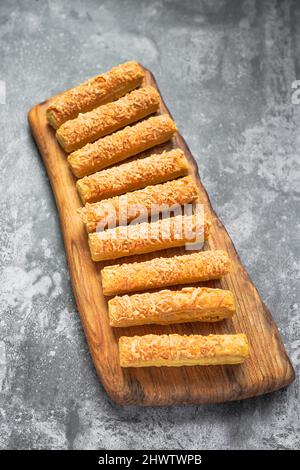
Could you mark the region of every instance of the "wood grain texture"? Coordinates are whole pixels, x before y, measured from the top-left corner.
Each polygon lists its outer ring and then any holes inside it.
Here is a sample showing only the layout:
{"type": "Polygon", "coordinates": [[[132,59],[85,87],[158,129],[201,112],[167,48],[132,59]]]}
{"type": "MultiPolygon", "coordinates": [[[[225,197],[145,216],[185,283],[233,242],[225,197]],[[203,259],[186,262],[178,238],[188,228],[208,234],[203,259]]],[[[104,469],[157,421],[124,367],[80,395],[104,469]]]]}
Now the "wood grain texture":
{"type": "MultiPolygon", "coordinates": [[[[273,391],[286,386],[294,380],[294,371],[271,315],[261,299],[249,276],[242,265],[234,246],[224,227],[211,206],[207,193],[200,180],[196,163],[185,142],[179,133],[168,143],[145,152],[147,155],[178,146],[183,149],[190,163],[190,174],[196,179],[206,209],[211,215],[212,222],[211,235],[204,249],[222,249],[227,251],[232,261],[232,273],[221,280],[199,284],[231,290],[235,297],[237,312],[233,318],[216,324],[207,324],[191,323],[165,326],[153,325],[116,329],[110,328],[107,310],[107,300],[102,293],[100,273],[101,267],[114,262],[96,263],[91,261],[85,229],[76,211],[81,205],[75,186],[75,180],[67,164],[66,155],[55,139],[55,131],[47,124],[45,113],[47,107],[54,97],[32,108],[29,114],[29,123],[46,168],[57,204],[75,298],[96,370],[108,394],[115,402],[125,405],[159,405],[212,403],[239,400],[273,391]],[[165,333],[200,334],[246,333],[250,344],[250,357],[243,365],[198,367],[122,369],[119,364],[118,349],[118,338],[122,335],[150,334],[161,334],[165,333]]],[[[184,254],[184,249],[174,249],[152,254],[124,258],[124,262],[133,262],[163,255],[184,254]]],[[[157,85],[152,74],[147,69],[145,84],[157,85]]],[[[160,112],[169,112],[162,100],[160,112]]]]}

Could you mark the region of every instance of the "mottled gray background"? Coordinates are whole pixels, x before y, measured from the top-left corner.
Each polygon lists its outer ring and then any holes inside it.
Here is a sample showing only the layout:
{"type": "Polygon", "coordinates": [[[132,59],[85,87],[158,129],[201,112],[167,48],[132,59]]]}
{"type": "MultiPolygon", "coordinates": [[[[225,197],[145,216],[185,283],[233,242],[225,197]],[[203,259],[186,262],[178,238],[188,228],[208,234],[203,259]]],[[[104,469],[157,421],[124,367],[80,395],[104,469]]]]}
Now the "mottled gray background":
{"type": "Polygon", "coordinates": [[[70,0],[28,1],[0,0],[0,79],[6,81],[6,104],[0,105],[1,127],[1,228],[0,405],[0,448],[102,449],[165,448],[282,449],[299,447],[299,407],[298,386],[296,382],[287,389],[259,398],[221,405],[148,409],[119,407],[110,402],[98,381],[90,357],[72,294],[56,209],[45,170],[28,130],[26,114],[33,105],[58,92],[128,59],[139,60],[154,72],[170,110],[198,161],[201,175],[217,211],[225,223],[244,262],[278,325],[295,368],[299,368],[299,272],[299,189],[300,106],[291,103],[292,83],[300,74],[300,1],[145,1],[131,0],[122,1],[70,0]]]}

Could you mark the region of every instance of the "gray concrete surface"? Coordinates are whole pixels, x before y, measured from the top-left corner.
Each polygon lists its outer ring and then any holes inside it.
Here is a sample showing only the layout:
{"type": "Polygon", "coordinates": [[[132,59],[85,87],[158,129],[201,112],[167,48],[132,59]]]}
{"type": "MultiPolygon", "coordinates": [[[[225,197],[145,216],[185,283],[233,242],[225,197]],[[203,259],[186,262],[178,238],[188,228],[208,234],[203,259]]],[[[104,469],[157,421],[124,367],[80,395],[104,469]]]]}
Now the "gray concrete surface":
{"type": "Polygon", "coordinates": [[[299,391],[297,381],[287,389],[248,401],[210,406],[159,408],[121,408],[110,402],[98,381],[92,364],[72,294],[56,209],[47,177],[27,126],[26,114],[30,107],[50,96],[122,61],[137,59],[153,71],[174,117],[198,161],[201,175],[217,211],[225,223],[247,268],[276,320],[295,367],[299,371],[300,320],[299,311],[299,189],[300,105],[292,104],[292,82],[300,76],[300,2],[284,1],[134,1],[59,0],[37,1],[0,0],[0,79],[6,83],[6,104],[0,105],[1,127],[1,223],[0,410],[0,447],[16,449],[133,449],[175,448],[194,449],[282,449],[299,448],[299,391]]]}

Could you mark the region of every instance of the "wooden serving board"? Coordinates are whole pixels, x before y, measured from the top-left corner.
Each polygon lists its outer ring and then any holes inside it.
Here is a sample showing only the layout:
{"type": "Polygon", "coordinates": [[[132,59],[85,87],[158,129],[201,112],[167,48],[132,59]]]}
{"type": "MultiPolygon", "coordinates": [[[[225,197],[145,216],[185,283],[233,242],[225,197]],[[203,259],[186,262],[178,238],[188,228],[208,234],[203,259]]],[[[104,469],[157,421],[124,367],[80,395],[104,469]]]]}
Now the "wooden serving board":
{"type": "MultiPolygon", "coordinates": [[[[231,290],[235,296],[237,311],[234,319],[212,324],[191,323],[168,326],[151,325],[118,329],[111,328],[108,321],[107,308],[107,300],[102,294],[100,270],[104,263],[95,263],[91,261],[85,229],[76,211],[81,205],[75,186],[75,180],[67,164],[66,155],[57,142],[54,131],[46,122],[45,111],[54,97],[32,108],[29,114],[29,123],[49,176],[59,213],[74,294],[94,364],[98,374],[109,396],[116,402],[123,405],[161,405],[211,403],[243,399],[276,390],[290,384],[294,379],[294,371],[276,327],[270,313],[262,301],[256,289],[240,261],[234,246],[224,227],[211,206],[207,193],[200,180],[196,163],[187,145],[179,133],[167,144],[150,150],[147,154],[156,152],[168,148],[179,147],[183,149],[190,163],[190,172],[196,179],[204,202],[213,222],[210,238],[204,249],[222,249],[228,252],[232,262],[232,272],[220,281],[213,281],[203,284],[231,290]],[[231,366],[198,366],[174,368],[156,368],[122,369],[119,364],[118,351],[118,338],[122,335],[175,333],[183,334],[201,334],[246,333],[250,344],[251,357],[243,364],[231,366]]],[[[153,254],[124,258],[125,262],[145,259],[155,256],[184,253],[184,249],[174,249],[153,254]]],[[[146,83],[158,87],[152,74],[146,69],[146,83]]],[[[160,112],[170,113],[162,100],[160,112]]]]}

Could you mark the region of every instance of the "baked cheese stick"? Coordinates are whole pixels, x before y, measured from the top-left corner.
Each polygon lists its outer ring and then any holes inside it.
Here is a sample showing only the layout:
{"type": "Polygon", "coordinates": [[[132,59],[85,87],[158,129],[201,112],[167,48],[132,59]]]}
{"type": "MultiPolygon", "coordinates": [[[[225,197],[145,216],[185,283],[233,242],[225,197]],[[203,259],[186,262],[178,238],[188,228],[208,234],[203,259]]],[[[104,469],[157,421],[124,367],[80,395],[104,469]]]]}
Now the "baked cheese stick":
{"type": "Polygon", "coordinates": [[[86,176],[128,158],[152,147],[160,144],[170,139],[176,131],[176,126],[172,119],[166,114],[151,117],[132,126],[129,126],[112,134],[102,138],[93,143],[85,145],[84,147],[70,154],[68,158],[68,161],[75,176],[79,178],[86,176]]]}
{"type": "Polygon", "coordinates": [[[231,292],[227,290],[215,289],[203,287],[186,287],[180,290],[163,290],[159,292],[147,293],[115,297],[108,302],[108,308],[110,325],[114,327],[123,327],[147,324],[158,324],[165,325],[177,323],[192,322],[214,322],[229,318],[234,314],[235,308],[233,296],[231,292]]]}
{"type": "Polygon", "coordinates": [[[180,335],[176,334],[164,335],[160,335],[148,334],[150,335],[128,337],[124,336],[119,339],[119,354],[121,367],[173,366],[174,367],[200,365],[204,366],[213,365],[240,364],[249,356],[249,347],[246,335],[242,334],[231,334],[202,336],[200,335],[180,335]]]}
{"type": "Polygon", "coordinates": [[[176,149],[170,151],[166,151],[159,154],[154,154],[150,156],[109,168],[78,180],[76,185],[83,204],[95,202],[128,192],[140,189],[149,185],[153,185],[177,178],[186,174],[188,170],[188,163],[182,150],[176,149]]]}
{"type": "Polygon", "coordinates": [[[98,107],[87,113],[81,114],[75,119],[66,122],[56,131],[56,136],[60,144],[66,152],[71,152],[82,147],[86,144],[94,141],[117,130],[143,118],[157,111],[160,103],[160,98],[158,92],[152,86],[147,86],[133,91],[118,100],[98,107]]]}
{"type": "Polygon", "coordinates": [[[183,255],[171,257],[159,257],[148,261],[123,264],[104,267],[101,272],[103,290],[104,294],[109,296],[122,293],[175,285],[180,284],[187,284],[219,278],[230,272],[230,261],[226,252],[219,250],[214,251],[204,251],[183,255]]]}
{"type": "Polygon", "coordinates": [[[92,204],[87,203],[85,207],[78,209],[84,223],[88,232],[95,232],[100,225],[102,229],[106,228],[110,220],[117,225],[125,225],[138,217],[143,217],[146,221],[150,215],[154,215],[169,209],[173,206],[191,203],[198,198],[199,192],[196,184],[191,176],[186,177],[160,184],[152,186],[120,196],[118,196],[92,204]]]}
{"type": "Polygon", "coordinates": [[[211,223],[204,218],[204,223],[198,215],[178,215],[178,216],[162,219],[152,223],[147,222],[125,226],[121,226],[99,232],[90,233],[88,237],[92,261],[99,261],[120,258],[126,256],[141,254],[174,247],[182,246],[186,244],[198,243],[208,238],[211,223]]]}
{"type": "Polygon", "coordinates": [[[61,94],[51,103],[46,112],[48,122],[56,129],[68,120],[76,118],[78,114],[86,112],[102,104],[115,100],[141,85],[145,74],[141,66],[137,62],[131,61],[119,65],[113,68],[109,71],[101,75],[94,77],[78,86],[67,91],[61,94]]]}

